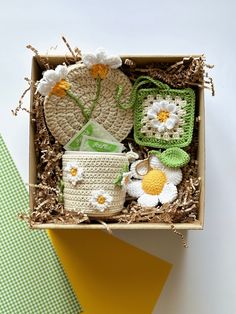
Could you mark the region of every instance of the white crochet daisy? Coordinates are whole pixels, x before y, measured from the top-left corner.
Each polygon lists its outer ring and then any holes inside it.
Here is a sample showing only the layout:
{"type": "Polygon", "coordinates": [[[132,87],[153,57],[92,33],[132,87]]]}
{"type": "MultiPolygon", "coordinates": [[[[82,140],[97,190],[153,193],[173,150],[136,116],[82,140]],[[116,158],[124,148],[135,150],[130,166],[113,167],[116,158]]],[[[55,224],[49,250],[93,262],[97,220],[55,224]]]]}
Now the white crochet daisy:
{"type": "Polygon", "coordinates": [[[71,183],[75,186],[78,182],[81,182],[84,178],[84,171],[82,167],[79,167],[79,164],[76,162],[68,162],[65,168],[65,173],[68,180],[71,183]]]}
{"type": "Polygon", "coordinates": [[[132,177],[136,179],[130,182],[127,187],[127,191],[130,196],[137,198],[138,204],[144,207],[154,207],[160,203],[164,203],[173,202],[177,197],[177,190],[176,186],[181,182],[182,178],[182,174],[181,169],[178,168],[176,169],[165,167],[156,156],[150,156],[149,166],[149,170],[146,164],[142,161],[138,161],[134,162],[131,166],[132,177]],[[138,174],[136,170],[136,169],[138,169],[138,174]]]}
{"type": "MultiPolygon", "coordinates": [[[[41,95],[46,96],[50,93],[57,84],[61,82],[67,90],[69,87],[69,83],[64,81],[68,73],[68,69],[67,66],[63,65],[59,65],[54,69],[56,70],[51,69],[46,71],[43,73],[43,77],[39,82],[37,86],[37,93],[38,91],[41,95]]],[[[58,92],[58,87],[57,90],[58,92]]]]}
{"type": "Polygon", "coordinates": [[[174,113],[176,113],[176,104],[164,100],[159,102],[154,102],[147,112],[147,116],[150,120],[152,127],[157,129],[159,133],[160,132],[164,132],[164,131],[173,129],[178,122],[179,120],[178,116],[174,113]]]}
{"type": "Polygon", "coordinates": [[[111,195],[105,191],[103,190],[95,190],[97,191],[92,191],[91,197],[90,199],[90,203],[93,207],[102,212],[106,209],[108,208],[111,203],[113,199],[111,195]]]}
{"type": "Polygon", "coordinates": [[[115,69],[119,68],[122,64],[122,59],[118,56],[108,56],[106,52],[103,48],[96,49],[96,53],[88,53],[82,54],[82,60],[85,66],[91,71],[91,75],[95,78],[105,79],[108,73],[110,67],[111,69],[115,69]]]}
{"type": "Polygon", "coordinates": [[[110,68],[115,69],[121,66],[122,65],[122,61],[120,57],[118,56],[108,56],[104,48],[98,48],[95,53],[88,53],[82,54],[82,60],[86,67],[91,68],[93,65],[102,64],[108,65],[110,68]]]}

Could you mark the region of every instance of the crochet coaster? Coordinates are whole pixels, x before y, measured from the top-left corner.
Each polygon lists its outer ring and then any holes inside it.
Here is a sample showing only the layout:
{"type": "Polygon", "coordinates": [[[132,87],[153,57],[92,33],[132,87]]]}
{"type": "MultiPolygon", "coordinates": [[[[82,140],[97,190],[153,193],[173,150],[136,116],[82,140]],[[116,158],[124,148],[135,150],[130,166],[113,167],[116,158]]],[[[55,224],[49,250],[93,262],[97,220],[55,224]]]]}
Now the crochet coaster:
{"type": "Polygon", "coordinates": [[[185,147],[191,143],[194,123],[195,92],[189,88],[178,90],[169,88],[167,85],[156,81],[156,85],[160,85],[158,88],[148,89],[142,89],[138,91],[137,101],[135,107],[134,137],[136,142],[140,145],[158,148],[185,147]]]}
{"type": "Polygon", "coordinates": [[[123,72],[118,69],[114,69],[110,68],[105,78],[100,80],[96,79],[91,75],[91,71],[81,63],[68,67],[68,73],[66,77],[65,86],[62,87],[67,90],[64,94],[56,93],[51,93],[45,98],[44,107],[47,125],[54,137],[64,146],[73,136],[77,132],[82,128],[89,118],[92,118],[100,124],[119,141],[127,137],[133,126],[133,112],[131,109],[123,110],[117,104],[115,97],[117,86],[123,86],[122,102],[129,102],[132,85],[129,79],[123,72]],[[69,91],[67,86],[70,86],[69,91]]]}

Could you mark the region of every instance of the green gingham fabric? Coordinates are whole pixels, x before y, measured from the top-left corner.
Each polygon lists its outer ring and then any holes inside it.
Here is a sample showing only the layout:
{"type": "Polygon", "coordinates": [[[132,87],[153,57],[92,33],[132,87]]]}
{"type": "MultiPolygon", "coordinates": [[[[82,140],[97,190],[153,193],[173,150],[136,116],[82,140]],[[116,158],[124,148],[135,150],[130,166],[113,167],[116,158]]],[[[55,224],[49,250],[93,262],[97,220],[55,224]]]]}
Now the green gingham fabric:
{"type": "Polygon", "coordinates": [[[0,225],[1,229],[0,256],[0,313],[7,314],[73,314],[82,312],[80,306],[73,291],[46,233],[43,231],[30,230],[25,223],[18,220],[17,215],[28,208],[28,194],[15,165],[0,134],[0,225]]]}

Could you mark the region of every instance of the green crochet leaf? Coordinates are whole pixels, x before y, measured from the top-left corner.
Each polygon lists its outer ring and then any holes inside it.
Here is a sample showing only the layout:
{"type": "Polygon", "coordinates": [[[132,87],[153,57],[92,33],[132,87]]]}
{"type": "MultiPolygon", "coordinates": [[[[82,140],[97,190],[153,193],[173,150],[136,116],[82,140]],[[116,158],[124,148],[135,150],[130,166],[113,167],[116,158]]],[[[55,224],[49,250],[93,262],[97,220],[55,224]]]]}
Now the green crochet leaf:
{"type": "Polygon", "coordinates": [[[176,147],[171,148],[167,149],[158,156],[161,162],[166,166],[172,168],[176,168],[185,166],[190,161],[190,157],[188,153],[186,153],[183,149],[176,147]]]}
{"type": "Polygon", "coordinates": [[[125,164],[122,169],[122,176],[124,172],[128,172],[129,170],[129,165],[127,164],[125,164]]]}
{"type": "Polygon", "coordinates": [[[116,177],[114,181],[112,182],[116,185],[121,186],[122,176],[122,175],[120,172],[116,177]]]}
{"type": "Polygon", "coordinates": [[[159,158],[160,158],[161,152],[160,151],[152,150],[148,152],[149,157],[150,155],[154,155],[159,158]]]}
{"type": "Polygon", "coordinates": [[[120,173],[118,174],[117,175],[114,181],[112,182],[116,185],[121,186],[121,184],[123,177],[123,173],[128,172],[129,170],[129,166],[128,164],[124,164],[120,173]]]}

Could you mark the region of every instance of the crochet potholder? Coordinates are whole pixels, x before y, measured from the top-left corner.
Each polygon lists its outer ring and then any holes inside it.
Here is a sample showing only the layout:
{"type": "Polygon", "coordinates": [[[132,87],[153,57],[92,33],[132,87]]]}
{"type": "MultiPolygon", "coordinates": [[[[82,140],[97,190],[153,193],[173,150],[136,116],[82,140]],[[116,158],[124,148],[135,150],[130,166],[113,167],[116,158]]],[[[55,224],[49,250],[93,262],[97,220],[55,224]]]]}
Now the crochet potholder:
{"type": "Polygon", "coordinates": [[[133,109],[124,110],[117,105],[116,95],[118,88],[122,88],[122,94],[119,100],[124,103],[129,102],[132,86],[130,80],[122,71],[117,68],[123,63],[119,56],[108,56],[103,49],[99,49],[96,54],[86,54],[82,57],[82,61],[70,66],[58,65],[55,70],[48,70],[44,72],[43,77],[38,83],[37,90],[41,95],[45,96],[44,109],[47,125],[54,137],[63,145],[67,143],[73,136],[91,118],[97,121],[119,141],[123,140],[129,133],[133,126],[133,109]]]}
{"type": "MultiPolygon", "coordinates": [[[[134,137],[136,142],[140,145],[158,148],[185,147],[191,143],[194,124],[195,92],[190,88],[188,88],[179,90],[170,88],[169,86],[158,81],[151,80],[147,79],[146,83],[151,83],[157,86],[155,88],[141,89],[138,92],[135,107],[134,137]]],[[[143,80],[143,85],[145,84],[145,80],[143,80]]]]}

